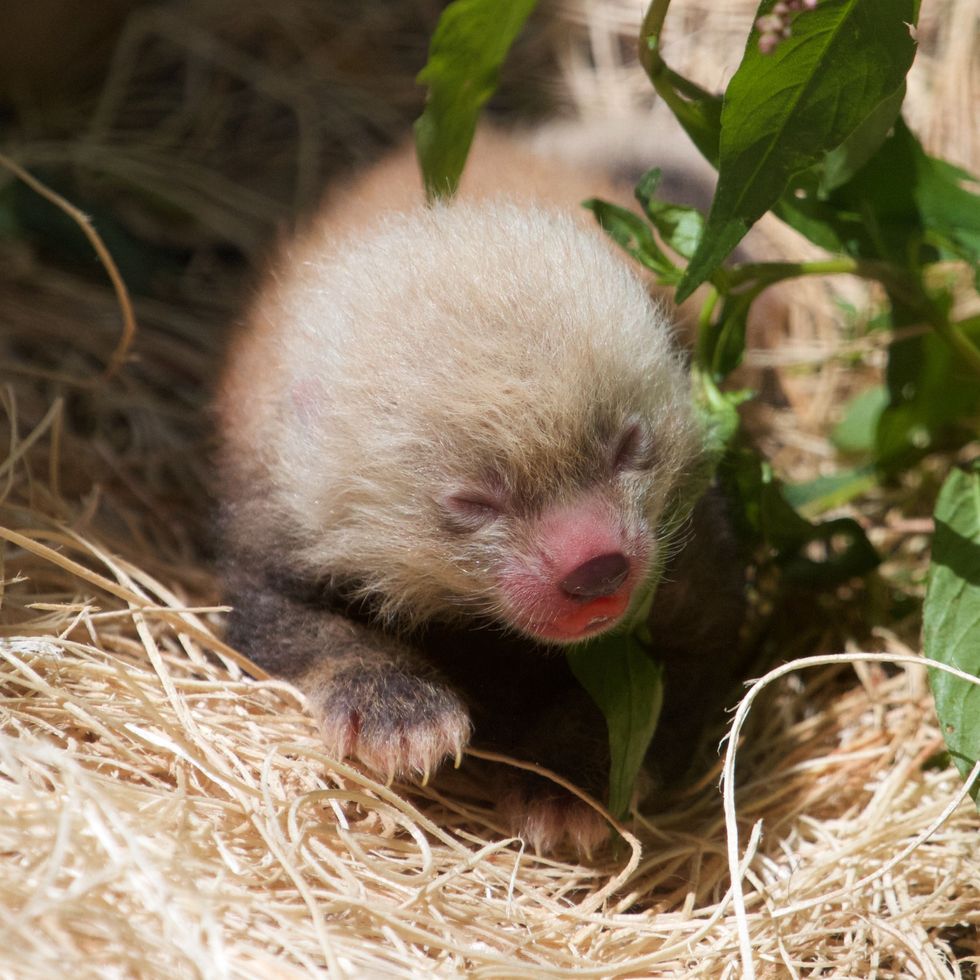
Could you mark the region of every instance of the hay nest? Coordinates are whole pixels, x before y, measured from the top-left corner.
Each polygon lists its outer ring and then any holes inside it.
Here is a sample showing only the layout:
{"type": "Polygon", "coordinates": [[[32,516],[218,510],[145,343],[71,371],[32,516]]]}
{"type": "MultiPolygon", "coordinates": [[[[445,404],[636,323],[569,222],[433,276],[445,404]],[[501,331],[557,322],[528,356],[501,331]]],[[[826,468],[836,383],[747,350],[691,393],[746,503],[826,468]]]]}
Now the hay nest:
{"type": "MultiPolygon", "coordinates": [[[[222,309],[142,300],[136,360],[111,380],[100,375],[118,339],[118,311],[109,291],[38,265],[31,252],[14,245],[0,261],[0,352],[4,450],[0,459],[0,893],[0,976],[410,977],[739,977],[747,968],[746,948],[759,977],[974,977],[980,957],[980,885],[975,845],[980,821],[954,770],[934,763],[943,745],[916,650],[914,622],[873,630],[845,621],[795,643],[788,656],[843,652],[844,665],[820,658],[769,678],[742,738],[729,745],[737,779],[727,815],[717,786],[721,767],[625,828],[620,843],[590,865],[539,857],[502,833],[480,783],[462,772],[431,788],[387,787],[325,754],[300,696],[284,682],[248,680],[238,657],[222,643],[218,587],[207,559],[209,446],[201,424],[222,309]],[[887,662],[858,656],[859,638],[887,662]],[[730,844],[740,870],[730,876],[730,844]]],[[[756,353],[806,415],[768,410],[768,447],[786,470],[814,473],[833,457],[822,435],[853,374],[840,368],[841,346],[832,303],[817,296],[818,317],[788,325],[790,354],[756,353]]],[[[933,44],[912,88],[912,118],[935,121],[932,146],[977,169],[976,130],[943,124],[947,106],[975,105],[980,91],[974,61],[957,84],[964,38],[980,11],[978,0],[949,0],[926,7],[933,44]]],[[[920,582],[929,524],[882,493],[861,515],[895,573],[920,582]]],[[[628,61],[618,38],[636,19],[611,1],[575,18],[589,26],[593,89],[571,74],[572,93],[584,107],[612,90],[604,68],[628,61]]],[[[746,2],[702,5],[677,2],[694,23],[719,25],[726,44],[751,14],[746,2]]],[[[870,347],[861,377],[874,377],[881,365],[870,347]]],[[[616,97],[632,102],[631,78],[616,97]]]]}

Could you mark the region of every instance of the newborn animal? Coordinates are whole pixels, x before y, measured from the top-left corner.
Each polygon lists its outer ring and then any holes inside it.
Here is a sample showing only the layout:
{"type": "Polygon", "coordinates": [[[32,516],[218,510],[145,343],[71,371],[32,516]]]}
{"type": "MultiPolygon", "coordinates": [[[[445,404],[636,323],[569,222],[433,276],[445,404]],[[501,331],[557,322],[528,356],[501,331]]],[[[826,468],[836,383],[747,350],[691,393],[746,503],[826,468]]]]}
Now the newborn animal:
{"type": "MultiPolygon", "coordinates": [[[[231,640],[260,666],[299,685],[315,707],[327,748],[338,757],[351,757],[383,776],[423,780],[473,741],[555,769],[600,798],[605,795],[609,764],[605,720],[569,672],[561,647],[615,628],[627,614],[664,546],[662,527],[684,493],[702,452],[702,433],[692,407],[687,372],[663,310],[578,204],[584,197],[609,192],[600,177],[560,171],[500,135],[479,137],[458,200],[425,207],[413,155],[404,150],[329,200],[306,233],[284,250],[265,278],[230,356],[218,399],[225,565],[231,640]]],[[[667,665],[667,708],[654,754],[667,770],[727,672],[741,609],[741,581],[726,524],[711,500],[696,511],[691,544],[671,564],[652,613],[657,652],[667,665]]],[[[538,848],[594,848],[607,830],[595,812],[543,778],[496,766],[498,804],[509,825],[538,848]]]]}

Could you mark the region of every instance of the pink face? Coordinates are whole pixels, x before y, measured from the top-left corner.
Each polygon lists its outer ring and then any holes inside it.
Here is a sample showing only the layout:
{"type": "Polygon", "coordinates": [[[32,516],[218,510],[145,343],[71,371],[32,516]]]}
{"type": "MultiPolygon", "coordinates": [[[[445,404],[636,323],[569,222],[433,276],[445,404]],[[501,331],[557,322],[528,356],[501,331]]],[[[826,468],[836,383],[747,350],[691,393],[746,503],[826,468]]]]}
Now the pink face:
{"type": "Polygon", "coordinates": [[[612,628],[628,610],[636,585],[644,579],[648,564],[650,546],[644,533],[628,533],[614,507],[598,493],[585,495],[570,505],[552,507],[542,515],[528,536],[532,544],[529,554],[516,555],[499,572],[498,585],[513,625],[524,632],[550,642],[576,642],[612,628]]]}
{"type": "MultiPolygon", "coordinates": [[[[652,546],[644,523],[626,521],[617,506],[600,489],[583,493],[571,503],[553,506],[521,528],[520,541],[502,549],[505,558],[496,562],[495,583],[504,619],[520,631],[549,642],[569,643],[583,640],[612,628],[627,612],[636,587],[646,576],[652,546]]],[[[486,494],[448,497],[443,504],[454,513],[458,526],[468,522],[472,529],[501,520],[501,504],[486,494]]]]}
{"type": "Polygon", "coordinates": [[[442,498],[441,509],[452,531],[484,542],[487,552],[480,564],[491,572],[501,618],[520,631],[548,642],[569,643],[580,641],[612,628],[626,614],[638,584],[646,578],[655,543],[647,521],[640,516],[643,476],[657,463],[656,447],[647,427],[637,419],[630,419],[608,452],[606,463],[608,477],[566,502],[553,504],[531,520],[517,518],[502,481],[487,480],[479,489],[448,494],[442,498]],[[632,488],[628,493],[618,481],[629,478],[632,488]],[[627,513],[627,499],[633,499],[633,513],[627,513]]]}

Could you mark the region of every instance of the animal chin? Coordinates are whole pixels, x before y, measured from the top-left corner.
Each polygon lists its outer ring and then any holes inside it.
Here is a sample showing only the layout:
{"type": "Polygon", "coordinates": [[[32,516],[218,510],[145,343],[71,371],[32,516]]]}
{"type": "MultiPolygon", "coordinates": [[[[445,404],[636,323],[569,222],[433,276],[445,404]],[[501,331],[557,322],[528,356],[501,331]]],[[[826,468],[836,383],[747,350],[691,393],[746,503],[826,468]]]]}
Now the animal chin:
{"type": "Polygon", "coordinates": [[[609,630],[619,622],[629,605],[631,589],[624,589],[612,595],[597,598],[570,608],[564,602],[549,615],[541,616],[543,609],[535,610],[535,618],[519,625],[527,632],[539,639],[551,642],[566,643],[581,641],[609,630]]]}

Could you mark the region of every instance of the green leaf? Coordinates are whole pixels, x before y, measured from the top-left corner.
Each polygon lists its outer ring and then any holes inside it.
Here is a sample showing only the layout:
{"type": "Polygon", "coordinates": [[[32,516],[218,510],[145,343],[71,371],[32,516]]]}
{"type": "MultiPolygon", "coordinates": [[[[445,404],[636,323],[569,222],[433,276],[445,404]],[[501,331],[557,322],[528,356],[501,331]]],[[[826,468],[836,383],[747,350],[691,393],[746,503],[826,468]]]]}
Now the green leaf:
{"type": "MultiPolygon", "coordinates": [[[[875,436],[876,464],[885,473],[895,472],[929,452],[948,446],[955,447],[975,436],[980,415],[980,382],[968,367],[963,366],[958,355],[937,333],[931,331],[894,340],[890,346],[886,374],[889,402],[879,417],[875,436]]],[[[892,296],[893,326],[897,328],[920,322],[916,311],[907,309],[892,296]]],[[[980,323],[963,333],[975,344],[980,344],[980,323]]]]}
{"type": "Polygon", "coordinates": [[[939,248],[943,257],[959,258],[974,266],[980,261],[980,197],[962,185],[969,182],[977,184],[977,178],[945,161],[927,155],[915,140],[915,161],[918,177],[916,198],[929,239],[939,248]]]}
{"type": "Polygon", "coordinates": [[[701,419],[705,435],[705,456],[708,473],[701,477],[701,492],[705,490],[715,477],[715,471],[733,445],[740,427],[739,405],[751,399],[753,393],[747,390],[731,391],[721,391],[710,371],[696,362],[692,370],[695,403],[701,419]]]}
{"type": "Polygon", "coordinates": [[[663,702],[663,671],[634,633],[614,635],[574,647],[566,653],[573,673],[601,709],[608,726],[611,764],[608,807],[615,817],[622,818],[628,814],[636,779],[657,725],[663,702]]]}
{"type": "Polygon", "coordinates": [[[813,173],[796,181],[791,192],[783,196],[776,208],[777,215],[820,246],[860,258],[884,259],[915,271],[923,264],[940,258],[961,260],[973,265],[980,263],[980,197],[965,185],[976,179],[946,162],[929,156],[901,117],[897,118],[889,135],[868,161],[845,183],[823,195],[813,173]]]}
{"type": "Polygon", "coordinates": [[[780,219],[814,243],[827,251],[842,253],[855,257],[865,256],[876,253],[858,244],[867,238],[866,229],[855,214],[848,212],[842,213],[832,205],[816,198],[816,182],[813,174],[807,174],[808,180],[791,187],[773,207],[773,211],[780,219]],[[804,189],[804,185],[809,186],[809,191],[804,189]]]}
{"type": "Polygon", "coordinates": [[[664,700],[663,669],[654,657],[650,632],[650,613],[666,560],[678,533],[682,533],[695,506],[714,479],[716,465],[739,419],[733,404],[738,396],[720,394],[708,379],[697,398],[706,430],[706,449],[699,467],[690,473],[675,502],[660,522],[658,556],[639,597],[622,629],[587,642],[569,647],[566,654],[571,670],[602,711],[607,724],[610,754],[609,810],[620,819],[627,815],[635,784],[656,729],[664,700]]]}
{"type": "Polygon", "coordinates": [[[500,68],[510,48],[538,0],[456,0],[443,11],[431,41],[428,60],[416,80],[429,88],[426,108],[415,124],[416,147],[429,199],[454,194],[475,132],[479,113],[498,86],[500,68]]]}
{"type": "Polygon", "coordinates": [[[738,447],[727,458],[719,471],[733,503],[733,513],[743,539],[752,542],[760,541],[772,548],[787,582],[808,587],[829,587],[867,573],[878,565],[880,559],[859,524],[850,518],[841,518],[813,524],[795,510],[786,497],[784,485],[773,475],[770,465],[761,461],[750,448],[738,447]]]}
{"type": "Polygon", "coordinates": [[[808,587],[829,587],[867,573],[881,562],[860,525],[851,518],[839,518],[814,524],[802,517],[786,500],[780,482],[770,478],[764,483],[761,502],[761,519],[764,537],[776,548],[778,562],[782,566],[787,582],[808,587]]]}
{"type": "Polygon", "coordinates": [[[598,199],[588,199],[582,205],[592,211],[603,230],[632,257],[654,273],[658,282],[663,285],[675,285],[682,274],[670,260],[657,243],[651,228],[639,216],[624,208],[598,199]]]}
{"type": "Polygon", "coordinates": [[[877,151],[888,135],[899,115],[907,91],[904,82],[893,94],[877,105],[857,129],[838,147],[828,152],[818,168],[820,175],[818,192],[822,197],[845,183],[866,164],[877,151]]]}
{"type": "MultiPolygon", "coordinates": [[[[700,246],[677,290],[680,302],[712,274],[757,219],[777,202],[792,178],[821,161],[827,152],[839,146],[902,86],[916,49],[907,25],[915,23],[915,0],[825,0],[815,9],[798,14],[793,23],[793,34],[767,56],[759,51],[757,30],[753,30],[741,63],[726,92],[721,117],[718,186],[700,246]]],[[[764,0],[758,14],[768,14],[775,2],[764,0]]]]}
{"type": "Polygon", "coordinates": [[[695,253],[702,237],[705,217],[694,207],[676,205],[657,200],[654,196],[662,175],[661,169],[653,169],[644,174],[636,186],[635,196],[649,219],[665,243],[682,257],[688,259],[695,253]]]}
{"type": "Polygon", "coordinates": [[[783,495],[788,503],[804,517],[810,517],[841,506],[875,486],[878,482],[876,472],[873,466],[866,465],[843,470],[796,484],[783,485],[783,495]]]}
{"type": "Polygon", "coordinates": [[[851,400],[846,409],[844,417],[834,428],[830,437],[836,448],[843,453],[854,455],[871,454],[875,444],[875,435],[879,419],[889,401],[888,393],[884,385],[876,385],[861,393],[851,400]]]}
{"type": "MultiPolygon", "coordinates": [[[[980,461],[975,460],[969,468],[952,472],[940,492],[935,511],[935,530],[924,614],[923,636],[925,656],[980,677],[980,461]]],[[[965,778],[980,756],[980,687],[932,668],[929,673],[937,711],[947,745],[959,771],[965,778]]],[[[977,801],[979,785],[971,787],[971,795],[977,801]]]]}
{"type": "Polygon", "coordinates": [[[702,329],[705,341],[699,345],[698,354],[709,358],[707,366],[716,380],[722,381],[741,363],[745,349],[747,321],[751,298],[748,294],[727,296],[716,323],[702,329]]]}

